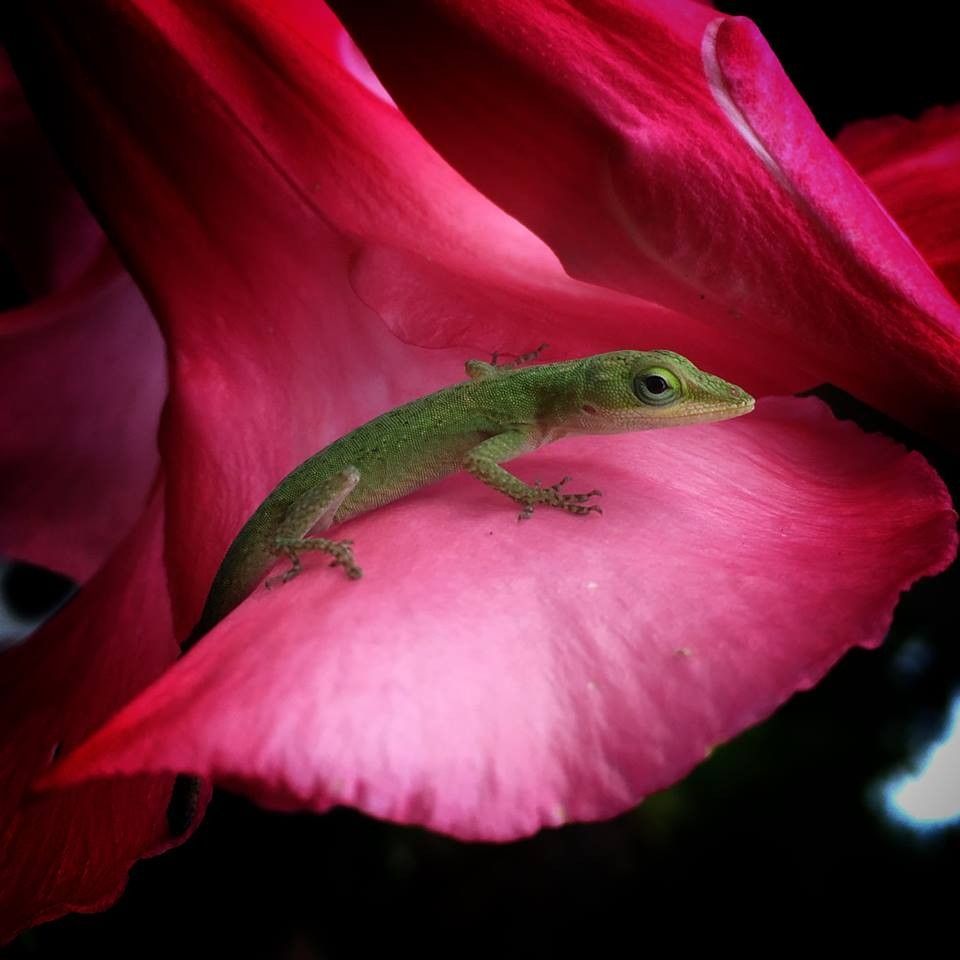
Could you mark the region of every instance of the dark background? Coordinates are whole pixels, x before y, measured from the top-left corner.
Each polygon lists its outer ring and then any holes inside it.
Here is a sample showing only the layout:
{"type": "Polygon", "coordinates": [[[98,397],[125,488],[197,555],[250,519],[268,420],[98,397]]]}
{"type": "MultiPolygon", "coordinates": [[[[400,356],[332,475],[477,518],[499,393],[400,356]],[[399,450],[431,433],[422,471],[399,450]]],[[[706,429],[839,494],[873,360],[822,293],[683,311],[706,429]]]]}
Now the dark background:
{"type": "MultiPolygon", "coordinates": [[[[899,604],[892,633],[880,651],[852,651],[815,690],[795,697],[772,718],[721,749],[682,783],[613,821],[554,829],[512,845],[470,845],[341,810],[324,816],[269,814],[230,794],[218,793],[200,830],[185,847],[134,867],[125,897],[106,914],[68,917],[28,933],[1,955],[12,957],[205,955],[303,958],[368,956],[383,952],[440,955],[584,952],[594,955],[672,950],[765,943],[772,953],[808,936],[835,948],[838,931],[864,948],[901,928],[912,934],[911,954],[941,932],[952,938],[960,862],[960,827],[920,834],[890,821],[878,800],[878,785],[942,732],[951,696],[960,693],[960,567],[918,586],[899,604]]],[[[875,4],[753,3],[723,5],[756,21],[829,135],[853,119],[897,113],[913,117],[932,104],[960,102],[960,74],[955,33],[934,4],[913,3],[886,14],[875,4]]],[[[820,391],[841,416],[852,416],[868,429],[883,429],[932,459],[960,501],[958,463],[833,390],[820,391]]],[[[13,602],[35,603],[36,579],[20,571],[7,586],[13,602]]]]}

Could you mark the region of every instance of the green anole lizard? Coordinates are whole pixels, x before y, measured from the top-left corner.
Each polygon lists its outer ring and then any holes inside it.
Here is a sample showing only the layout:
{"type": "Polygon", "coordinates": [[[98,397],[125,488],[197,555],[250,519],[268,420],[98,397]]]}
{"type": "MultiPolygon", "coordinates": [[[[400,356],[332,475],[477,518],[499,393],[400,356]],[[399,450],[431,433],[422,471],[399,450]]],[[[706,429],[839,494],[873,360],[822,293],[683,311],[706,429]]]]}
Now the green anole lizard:
{"type": "MultiPolygon", "coordinates": [[[[684,357],[666,350],[612,352],[569,361],[521,367],[519,362],[536,357],[542,348],[507,366],[473,360],[465,364],[469,379],[388,411],[333,442],[289,473],[262,502],[231,543],[216,574],[197,625],[181,646],[184,653],[248,597],[279,556],[289,557],[292,567],[266,583],[287,582],[301,572],[300,553],[315,550],[325,553],[353,579],[361,577],[349,542],[308,535],[386,504],[458,470],[464,470],[521,505],[520,520],[528,519],[539,504],[581,515],[601,511],[592,501],[600,492],[570,493],[560,491],[567,478],[551,486],[525,484],[500,464],[566,436],[581,434],[610,434],[730,419],[752,411],[755,400],[740,388],[701,370],[684,357]]],[[[172,834],[183,833],[192,818],[188,808],[195,805],[198,780],[188,775],[179,776],[168,815],[172,834]]]]}
{"type": "Polygon", "coordinates": [[[300,553],[315,550],[325,553],[353,579],[361,577],[348,542],[307,536],[388,503],[461,469],[520,504],[520,519],[529,519],[536,505],[546,505],[579,515],[601,511],[591,500],[600,492],[565,493],[560,490],[567,478],[549,487],[525,484],[500,464],[568,435],[618,433],[729,419],[752,411],[755,400],[741,388],[700,370],[680,355],[665,350],[613,352],[576,360],[524,367],[469,360],[465,368],[470,379],[388,411],[333,442],[289,473],[259,506],[231,543],[215,576],[198,624],[184,643],[184,651],[212,629],[250,594],[279,556],[289,557],[291,569],[266,583],[287,582],[301,572],[300,553]]]}

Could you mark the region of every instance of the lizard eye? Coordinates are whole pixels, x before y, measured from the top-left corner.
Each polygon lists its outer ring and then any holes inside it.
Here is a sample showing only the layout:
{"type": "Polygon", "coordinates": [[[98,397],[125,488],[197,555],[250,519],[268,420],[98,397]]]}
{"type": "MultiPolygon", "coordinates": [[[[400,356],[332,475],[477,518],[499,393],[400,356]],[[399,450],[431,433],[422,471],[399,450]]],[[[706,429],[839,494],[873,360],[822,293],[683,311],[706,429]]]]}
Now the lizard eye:
{"type": "Polygon", "coordinates": [[[633,380],[633,390],[636,396],[645,404],[656,406],[666,405],[675,401],[679,395],[680,389],[679,381],[670,371],[663,368],[650,368],[638,374],[633,380]]]}

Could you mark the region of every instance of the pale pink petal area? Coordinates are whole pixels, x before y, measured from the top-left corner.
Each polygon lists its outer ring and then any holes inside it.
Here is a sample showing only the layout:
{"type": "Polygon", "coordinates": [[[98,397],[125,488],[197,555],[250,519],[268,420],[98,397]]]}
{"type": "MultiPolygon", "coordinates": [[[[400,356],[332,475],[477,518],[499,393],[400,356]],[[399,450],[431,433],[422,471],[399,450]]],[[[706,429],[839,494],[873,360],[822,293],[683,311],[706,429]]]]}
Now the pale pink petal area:
{"type": "Polygon", "coordinates": [[[0,256],[6,263],[23,304],[0,313],[0,553],[60,571],[79,581],[87,580],[122,539],[141,512],[158,469],[157,432],[166,386],[164,345],[150,311],[44,140],[5,61],[0,60],[0,172],[4,183],[16,185],[0,194],[0,256]]]}
{"type": "Polygon", "coordinates": [[[267,806],[323,808],[343,802],[379,816],[476,839],[515,839],[546,825],[611,816],[682,776],[717,744],[766,716],[795,691],[813,685],[847,648],[880,643],[900,592],[921,576],[942,570],[956,552],[955,515],[940,479],[919,456],[834,418],[817,400],[770,399],[754,415],[731,423],[641,435],[568,440],[517,463],[522,477],[550,482],[571,473],[579,485],[602,487],[605,515],[579,518],[544,511],[521,525],[512,504],[469,478],[459,477],[343,526],[366,572],[356,583],[318,562],[287,587],[257,592],[169,672],[63,763],[46,783],[63,785],[99,776],[188,769],[245,790],[267,806]]]}
{"type": "Polygon", "coordinates": [[[155,322],[141,295],[108,248],[70,287],[0,317],[0,553],[57,570],[80,582],[89,579],[123,538],[142,511],[159,466],[157,434],[166,385],[164,346],[155,322]]]}
{"type": "Polygon", "coordinates": [[[915,121],[897,117],[861,121],[845,128],[836,139],[836,144],[877,195],[954,296],[960,298],[960,106],[933,108],[915,121]]]}
{"type": "Polygon", "coordinates": [[[960,414],[960,309],[894,222],[820,129],[754,25],[693,3],[644,0],[629,4],[475,4],[467,0],[415,0],[403,4],[334,2],[334,7],[397,104],[446,159],[489,197],[548,242],[571,275],[664,304],[712,326],[716,336],[726,335],[819,381],[827,380],[919,429],[955,442],[954,424],[960,414]]]}
{"type": "Polygon", "coordinates": [[[68,911],[102,910],[119,896],[133,861],[171,846],[165,816],[173,782],[169,774],[89,784],[58,793],[37,796],[30,789],[32,781],[52,764],[56,756],[70,750],[123,704],[160,674],[176,656],[162,564],[162,515],[157,494],[139,522],[108,563],[56,618],[19,646],[0,655],[0,813],[0,944],[20,930],[68,911]]]}

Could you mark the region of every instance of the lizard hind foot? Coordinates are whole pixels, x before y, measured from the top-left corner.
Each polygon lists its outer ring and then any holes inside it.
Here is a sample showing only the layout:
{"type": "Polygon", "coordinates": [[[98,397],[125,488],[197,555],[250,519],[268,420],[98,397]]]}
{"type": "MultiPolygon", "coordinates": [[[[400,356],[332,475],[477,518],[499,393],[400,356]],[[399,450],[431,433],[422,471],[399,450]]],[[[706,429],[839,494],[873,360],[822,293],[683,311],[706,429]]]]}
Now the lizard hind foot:
{"type": "Polygon", "coordinates": [[[306,551],[321,551],[332,558],[330,566],[342,566],[348,578],[356,580],[362,577],[362,570],[355,562],[352,551],[352,541],[337,541],[316,537],[297,539],[277,538],[274,548],[277,554],[288,556],[291,560],[291,568],[282,574],[268,579],[265,585],[269,588],[279,583],[287,583],[301,573],[302,567],[299,554],[306,551]]]}
{"type": "Polygon", "coordinates": [[[302,565],[298,553],[293,549],[288,547],[277,550],[282,555],[287,556],[291,563],[291,566],[281,574],[271,577],[266,580],[264,585],[267,590],[271,589],[276,586],[285,584],[296,578],[302,571],[302,565]]]}

